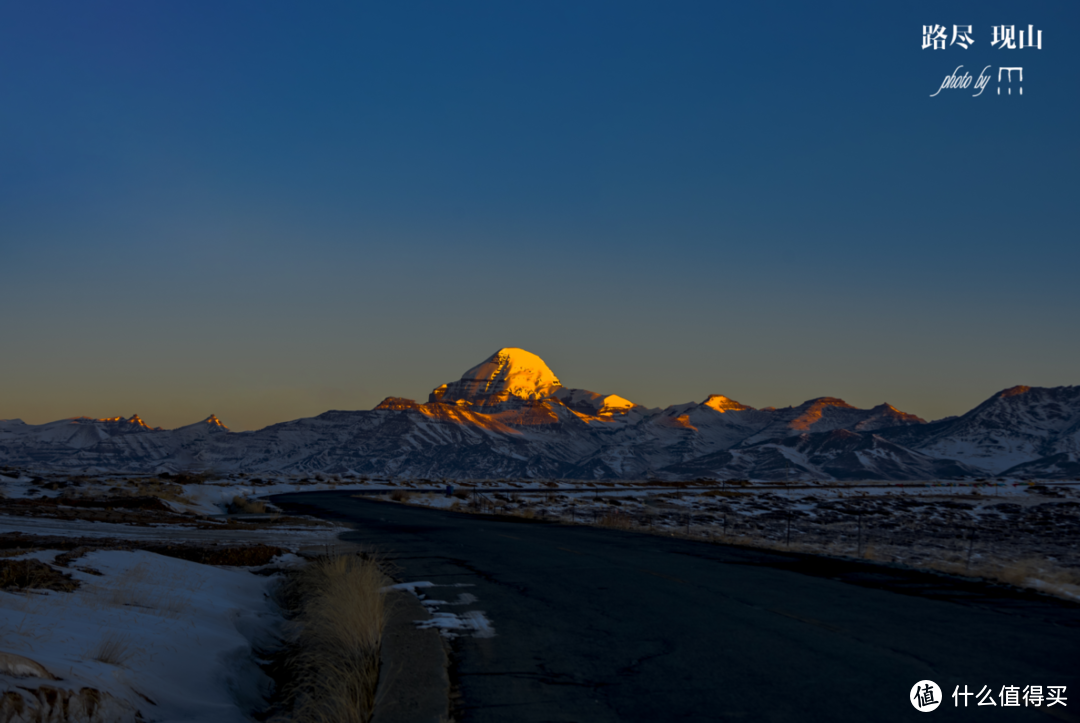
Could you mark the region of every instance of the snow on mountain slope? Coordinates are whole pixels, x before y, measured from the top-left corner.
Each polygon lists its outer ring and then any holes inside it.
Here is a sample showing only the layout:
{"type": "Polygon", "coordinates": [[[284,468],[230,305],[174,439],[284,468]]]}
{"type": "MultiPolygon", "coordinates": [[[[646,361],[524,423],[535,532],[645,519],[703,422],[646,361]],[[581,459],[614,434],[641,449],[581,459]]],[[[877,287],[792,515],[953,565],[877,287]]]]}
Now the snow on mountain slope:
{"type": "Polygon", "coordinates": [[[5,432],[24,435],[30,432],[40,444],[56,444],[74,448],[81,448],[94,445],[112,436],[140,433],[152,430],[136,414],[127,419],[121,417],[102,419],[83,417],[55,421],[41,425],[30,425],[12,426],[7,429],[0,427],[0,443],[4,438],[5,432]]]}
{"type": "Polygon", "coordinates": [[[16,419],[0,423],[0,464],[79,471],[146,473],[193,470],[299,473],[355,471],[362,474],[441,478],[499,477],[648,478],[726,477],[852,479],[902,479],[986,474],[990,471],[1053,477],[1074,475],[1080,450],[1080,387],[1006,390],[963,416],[928,424],[887,404],[860,410],[838,399],[823,396],[795,407],[755,409],[721,395],[662,409],[648,409],[619,396],[565,387],[539,357],[521,349],[505,348],[466,372],[460,380],[435,388],[427,403],[389,397],[371,411],[330,411],[315,417],[276,424],[254,432],[233,433],[215,416],[175,430],[151,429],[137,417],[96,420],[83,418],[30,426],[16,419]]]}
{"type": "Polygon", "coordinates": [[[809,432],[823,432],[841,429],[858,429],[862,431],[871,431],[899,425],[923,425],[925,421],[914,415],[903,413],[887,404],[880,405],[869,410],[859,409],[840,399],[829,397],[823,397],[807,401],[798,406],[772,410],[772,420],[767,426],[743,441],[744,445],[779,437],[798,435],[809,432]]]}
{"type": "Polygon", "coordinates": [[[836,428],[828,432],[810,433],[762,442],[709,455],[665,468],[662,472],[674,480],[691,476],[720,479],[736,477],[761,479],[824,480],[850,480],[869,479],[892,480],[927,479],[983,474],[982,470],[951,460],[937,459],[890,442],[877,435],[836,428]]]}
{"type": "Polygon", "coordinates": [[[995,474],[1059,453],[1080,453],[1080,386],[1048,388],[1018,386],[1001,391],[964,415],[917,428],[888,430],[884,435],[896,442],[936,457],[953,458],[974,466],[982,467],[995,474]]]}
{"type": "Polygon", "coordinates": [[[1026,478],[1055,479],[1080,479],[1080,454],[1062,452],[1009,468],[1001,474],[1008,476],[1026,478]]]}

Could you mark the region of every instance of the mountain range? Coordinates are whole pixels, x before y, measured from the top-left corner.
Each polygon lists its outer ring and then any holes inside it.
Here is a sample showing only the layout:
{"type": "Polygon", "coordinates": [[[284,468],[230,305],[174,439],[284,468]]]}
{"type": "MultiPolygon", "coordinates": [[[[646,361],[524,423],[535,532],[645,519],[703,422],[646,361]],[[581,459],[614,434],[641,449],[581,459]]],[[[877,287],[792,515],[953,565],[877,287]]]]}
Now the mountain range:
{"type": "Polygon", "coordinates": [[[138,416],[103,419],[74,418],[34,426],[18,420],[0,421],[0,464],[84,473],[148,473],[195,471],[310,474],[318,472],[423,478],[732,479],[902,480],[997,476],[1051,479],[1080,477],[1080,386],[1045,388],[1018,386],[997,393],[965,415],[929,422],[885,404],[862,410],[834,397],[815,398],[795,407],[754,409],[721,395],[661,409],[644,407],[621,397],[565,387],[541,358],[522,349],[503,348],[450,383],[435,388],[424,403],[391,396],[370,411],[332,411],[247,432],[233,433],[214,415],[198,423],[171,430],[149,427],[138,416]]]}

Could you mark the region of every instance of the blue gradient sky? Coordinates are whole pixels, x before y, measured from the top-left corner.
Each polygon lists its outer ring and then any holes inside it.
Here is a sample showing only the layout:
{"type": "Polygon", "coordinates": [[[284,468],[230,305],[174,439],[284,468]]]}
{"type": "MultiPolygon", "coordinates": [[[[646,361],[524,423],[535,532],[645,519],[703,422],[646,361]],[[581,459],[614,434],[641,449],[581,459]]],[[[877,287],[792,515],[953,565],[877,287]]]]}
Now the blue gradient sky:
{"type": "Polygon", "coordinates": [[[1007,386],[1080,384],[1080,217],[1080,6],[1073,2],[849,3],[637,3],[619,2],[513,3],[37,2],[0,5],[0,416],[38,423],[69,416],[141,415],[149,424],[173,427],[217,413],[232,429],[250,429],[331,409],[368,409],[390,394],[420,398],[503,346],[521,346],[543,357],[564,382],[659,407],[721,393],[753,406],[785,406],[828,394],[865,407],[884,401],[927,418],[958,414],[1007,386]],[[958,91],[930,96],[961,62],[975,74],[986,64],[1024,66],[1024,97],[958,91]],[[974,24],[976,43],[970,50],[921,51],[921,25],[974,24]],[[991,24],[1042,28],[1042,51],[991,49],[991,24]]]}

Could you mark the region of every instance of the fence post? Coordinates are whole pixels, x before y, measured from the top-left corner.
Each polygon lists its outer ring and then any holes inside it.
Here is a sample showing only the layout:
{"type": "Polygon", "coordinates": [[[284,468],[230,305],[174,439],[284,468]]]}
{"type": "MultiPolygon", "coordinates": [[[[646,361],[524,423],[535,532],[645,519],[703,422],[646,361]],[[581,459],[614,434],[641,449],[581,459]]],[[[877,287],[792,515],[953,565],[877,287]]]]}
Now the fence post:
{"type": "Polygon", "coordinates": [[[861,558],[862,542],[862,512],[860,511],[857,516],[858,520],[858,532],[857,553],[857,557],[861,558]]]}

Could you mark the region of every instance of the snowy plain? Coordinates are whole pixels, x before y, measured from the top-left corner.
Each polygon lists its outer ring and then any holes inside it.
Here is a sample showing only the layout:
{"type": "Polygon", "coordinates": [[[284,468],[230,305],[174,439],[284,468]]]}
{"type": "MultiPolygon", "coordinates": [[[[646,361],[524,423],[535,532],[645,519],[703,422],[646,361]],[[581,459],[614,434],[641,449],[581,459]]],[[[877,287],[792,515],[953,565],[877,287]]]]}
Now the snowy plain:
{"type": "MultiPolygon", "coordinates": [[[[231,483],[185,485],[182,492],[161,501],[183,516],[164,516],[180,524],[149,522],[125,524],[58,517],[55,511],[80,512],[64,502],[96,498],[116,500],[119,493],[146,490],[144,482],[110,478],[83,481],[76,487],[54,487],[65,475],[0,476],[1,498],[21,503],[0,516],[0,534],[7,542],[0,559],[5,564],[28,560],[40,561],[78,585],[75,590],[0,589],[0,684],[5,692],[23,697],[23,713],[18,715],[9,696],[0,717],[11,722],[46,717],[62,709],[82,715],[93,709],[101,721],[245,721],[265,707],[273,684],[258,665],[262,654],[280,647],[285,621],[271,594],[282,575],[262,568],[285,568],[304,564],[295,551],[333,546],[341,529],[327,524],[225,525],[226,512],[235,497],[254,498],[252,485],[231,483]],[[286,549],[261,568],[214,566],[138,549],[140,545],[269,546],[286,549]],[[60,550],[47,547],[56,539],[77,539],[60,550]],[[49,673],[43,678],[24,675],[39,666],[49,673]],[[98,544],[131,549],[93,549],[98,544]],[[71,552],[72,543],[90,550],[71,552]],[[58,554],[75,558],[61,563],[58,554]]],[[[259,488],[259,492],[293,491],[297,485],[283,484],[259,488]]],[[[276,515],[252,515],[256,520],[276,515]]]]}
{"type": "MultiPolygon", "coordinates": [[[[249,720],[247,712],[260,706],[272,684],[256,663],[257,651],[275,648],[284,621],[268,594],[276,578],[256,575],[246,570],[219,568],[146,552],[112,550],[89,552],[69,572],[81,587],[71,592],[46,591],[0,592],[0,621],[4,651],[32,659],[59,679],[47,682],[47,686],[73,692],[88,687],[101,692],[116,720],[134,720],[137,712],[147,721],[207,721],[229,723],[249,720]]],[[[1,675],[6,690],[31,690],[27,679],[1,675]]]]}

